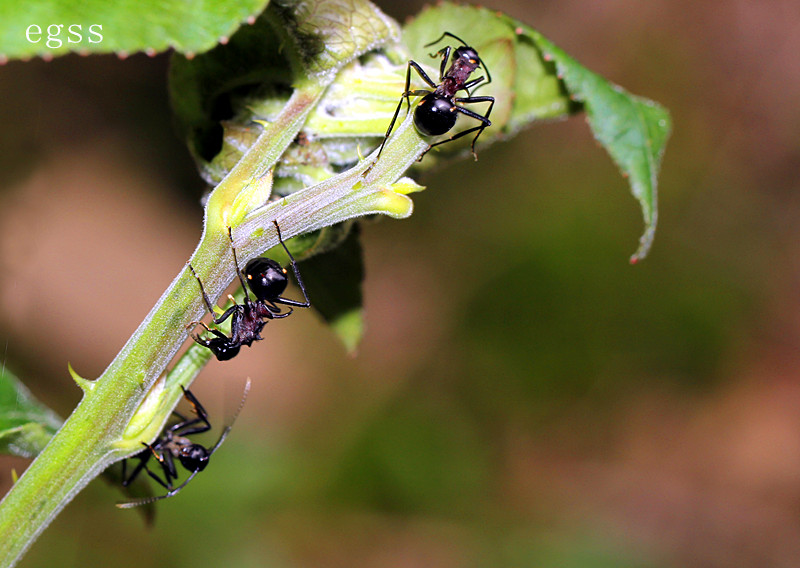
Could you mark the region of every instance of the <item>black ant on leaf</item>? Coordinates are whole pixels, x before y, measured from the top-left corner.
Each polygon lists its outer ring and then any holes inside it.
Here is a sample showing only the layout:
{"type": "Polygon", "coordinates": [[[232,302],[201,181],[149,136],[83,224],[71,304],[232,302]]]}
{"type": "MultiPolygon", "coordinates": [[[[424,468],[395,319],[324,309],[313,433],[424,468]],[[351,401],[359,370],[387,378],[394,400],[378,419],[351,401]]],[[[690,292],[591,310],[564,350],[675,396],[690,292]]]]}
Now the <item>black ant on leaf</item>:
{"type": "Polygon", "coordinates": [[[214,446],[207,448],[189,440],[188,436],[208,431],[211,427],[206,410],[192,393],[181,386],[185,399],[189,402],[196,417],[189,419],[176,412],[179,422],[166,428],[160,437],[151,444],[143,443],[146,448],[131,458],[123,459],[122,470],[122,485],[126,487],[135,480],[143,470],[153,479],[167,490],[167,494],[118,503],[118,508],[130,508],[147,504],[174,496],[186,486],[197,474],[205,469],[212,455],[221,445],[229,433],[236,418],[244,403],[250,388],[250,381],[248,378],[241,402],[230,424],[225,428],[214,446]],[[178,477],[175,459],[191,474],[177,488],[174,484],[178,477]],[[151,458],[155,458],[162,470],[163,478],[149,468],[148,463],[151,458]],[[139,462],[130,475],[126,478],[127,460],[136,458],[139,462]]]}
{"type": "Polygon", "coordinates": [[[220,362],[231,359],[237,355],[242,345],[251,346],[252,342],[261,339],[260,333],[268,320],[288,317],[292,312],[294,307],[309,308],[310,304],[296,261],[284,243],[277,221],[273,221],[277,231],[279,240],[290,260],[295,277],[304,297],[304,302],[281,297],[288,284],[287,270],[277,262],[268,258],[260,257],[250,260],[243,271],[240,271],[230,227],[228,231],[236,271],[245,293],[244,304],[236,303],[219,316],[215,316],[211,302],[201,282],[190,263],[189,267],[199,284],[203,298],[215,324],[219,324],[231,317],[231,337],[227,336],[219,330],[210,328],[202,322],[192,322],[186,327],[202,326],[215,337],[206,339],[194,334],[190,335],[194,341],[210,349],[220,362]],[[277,304],[289,306],[289,311],[284,313],[277,304]],[[252,301],[248,293],[248,287],[256,299],[252,301]]]}
{"type": "Polygon", "coordinates": [[[471,146],[472,153],[476,160],[475,143],[485,128],[492,125],[489,118],[495,99],[490,96],[471,96],[470,89],[482,82],[481,86],[491,83],[491,76],[488,69],[474,48],[469,46],[460,38],[449,32],[444,32],[441,37],[425,46],[429,47],[439,42],[447,36],[460,42],[463,46],[454,48],[446,46],[430,57],[442,56],[438,85],[426,74],[418,63],[412,60],[408,61],[405,88],[379,150],[376,162],[379,157],[393,129],[404,99],[410,111],[410,96],[422,96],[414,110],[414,125],[422,135],[435,136],[445,134],[454,128],[459,113],[480,121],[480,125],[472,127],[457,133],[444,140],[431,144],[419,159],[433,147],[452,141],[477,131],[471,146]],[[410,90],[411,68],[434,90],[423,89],[410,90]],[[459,105],[490,102],[485,115],[479,114],[459,105]],[[483,76],[468,81],[470,75],[481,66],[486,73],[486,82],[483,76]],[[456,97],[457,92],[462,90],[467,93],[467,97],[456,97]],[[449,59],[450,67],[445,71],[449,59]]]}

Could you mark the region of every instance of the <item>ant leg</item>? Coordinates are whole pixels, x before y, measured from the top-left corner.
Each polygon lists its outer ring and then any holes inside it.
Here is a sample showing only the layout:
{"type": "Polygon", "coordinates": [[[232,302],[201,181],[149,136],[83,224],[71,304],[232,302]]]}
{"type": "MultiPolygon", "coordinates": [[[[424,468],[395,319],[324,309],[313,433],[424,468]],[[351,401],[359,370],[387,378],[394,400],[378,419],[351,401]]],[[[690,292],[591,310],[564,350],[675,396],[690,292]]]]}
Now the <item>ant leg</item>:
{"type": "Polygon", "coordinates": [[[438,56],[442,56],[442,60],[440,65],[440,69],[439,82],[441,83],[445,75],[446,65],[449,59],[451,51],[451,46],[447,46],[434,54],[429,54],[430,57],[434,58],[438,56]]]}
{"type": "MultiPolygon", "coordinates": [[[[173,480],[177,479],[178,475],[172,453],[168,451],[158,454],[153,450],[152,450],[164,471],[165,478],[170,485],[170,489],[173,480]]],[[[149,468],[145,467],[146,471],[149,468]]]]}
{"type": "MultiPolygon", "coordinates": [[[[210,328],[203,322],[193,322],[188,325],[200,325],[208,332],[214,334],[217,338],[222,339],[227,341],[230,339],[228,337],[218,330],[210,328]]],[[[205,347],[210,348],[211,339],[204,339],[196,334],[190,334],[190,337],[197,343],[205,347]]]]}
{"type": "MultiPolygon", "coordinates": [[[[199,277],[198,277],[191,264],[189,264],[189,268],[196,279],[200,287],[202,296],[214,323],[217,324],[223,323],[230,315],[238,309],[239,305],[234,301],[234,306],[225,311],[222,315],[216,316],[209,298],[199,277]]],[[[200,321],[193,321],[186,325],[187,329],[195,326],[199,324],[204,326],[207,331],[213,331],[200,321]]],[[[245,295],[247,292],[247,288],[245,288],[245,295]]]]}
{"type": "MultiPolygon", "coordinates": [[[[228,299],[233,302],[233,305],[220,315],[213,320],[215,324],[220,324],[229,318],[233,314],[243,309],[243,305],[237,303],[234,297],[229,294],[228,299]]],[[[247,301],[251,303],[249,299],[247,297],[247,301]]]]}
{"type": "MultiPolygon", "coordinates": [[[[284,314],[281,307],[277,306],[274,301],[265,299],[257,303],[254,303],[256,316],[260,318],[273,319],[281,319],[289,316],[293,313],[293,309],[291,306],[284,314]]],[[[305,303],[279,297],[278,300],[286,300],[285,305],[293,305],[301,307],[310,307],[303,304],[305,303]]]]}
{"type": "MultiPolygon", "coordinates": [[[[202,326],[206,331],[211,332],[215,331],[208,327],[204,322],[200,321],[193,321],[186,325],[186,329],[194,328],[198,325],[202,326]]],[[[195,341],[200,342],[199,335],[195,334],[190,334],[191,337],[195,339],[195,341]]]]}
{"type": "MultiPolygon", "coordinates": [[[[204,322],[200,321],[193,321],[186,325],[186,329],[194,328],[198,325],[202,326],[206,331],[211,332],[215,331],[208,327],[204,322]]],[[[199,337],[199,336],[195,334],[191,334],[192,337],[199,337]]]]}
{"type": "Polygon", "coordinates": [[[207,412],[199,401],[192,392],[186,389],[181,385],[184,397],[190,404],[197,418],[185,420],[171,427],[168,430],[181,436],[186,436],[207,431],[211,429],[211,425],[209,421],[207,412]],[[194,426],[202,422],[202,426],[194,426]]]}
{"type": "MultiPolygon", "coordinates": [[[[244,291],[245,297],[249,302],[250,300],[247,287],[241,271],[240,270],[238,261],[232,237],[232,231],[231,227],[228,227],[228,234],[230,242],[233,255],[236,272],[241,284],[244,291]]],[[[219,321],[214,323],[220,323],[219,321]]]]}
{"type": "Polygon", "coordinates": [[[285,305],[301,307],[309,307],[300,302],[280,297],[274,301],[265,300],[257,305],[262,306],[267,310],[259,310],[258,315],[263,318],[272,319],[281,319],[290,316],[293,312],[293,307],[290,307],[287,312],[283,313],[281,308],[275,304],[276,301],[285,305]]]}
{"type": "Polygon", "coordinates": [[[483,78],[482,76],[467,82],[460,88],[464,90],[467,92],[468,96],[471,96],[469,89],[470,89],[477,84],[484,80],[484,76],[483,78]]]}
{"type": "Polygon", "coordinates": [[[390,136],[399,114],[404,99],[406,100],[409,112],[410,110],[410,96],[422,96],[430,93],[430,91],[424,90],[415,90],[411,91],[407,91],[403,93],[387,130],[374,163],[361,175],[366,175],[377,162],[381,155],[385,145],[390,136]]]}
{"type": "Polygon", "coordinates": [[[143,442],[143,445],[147,447],[151,455],[156,458],[163,471],[164,479],[162,479],[149,468],[145,462],[143,465],[143,469],[147,472],[149,476],[161,485],[168,490],[172,490],[172,480],[177,478],[177,471],[170,453],[159,454],[153,446],[143,442]]]}
{"type": "Polygon", "coordinates": [[[422,90],[418,90],[410,91],[410,75],[412,67],[417,73],[431,88],[435,89],[436,85],[418,64],[414,60],[409,60],[407,67],[407,71],[406,75],[405,88],[382,142],[377,155],[375,161],[362,175],[366,175],[371,169],[380,157],[383,149],[391,134],[402,106],[403,99],[405,99],[407,106],[410,112],[410,96],[418,96],[428,94],[428,91],[422,90]]]}
{"type": "Polygon", "coordinates": [[[190,403],[195,414],[205,422],[207,423],[210,430],[210,425],[207,420],[208,416],[207,412],[199,401],[190,390],[186,389],[181,385],[180,385],[183,392],[184,398],[190,403]]]}
{"type": "Polygon", "coordinates": [[[143,451],[133,456],[140,460],[129,477],[126,478],[126,474],[127,462],[130,458],[123,460],[122,469],[122,485],[126,487],[136,479],[145,466],[151,455],[150,452],[143,451]]]}
{"type": "Polygon", "coordinates": [[[402,95],[394,113],[379,149],[375,162],[371,165],[365,170],[364,175],[366,175],[372,168],[380,157],[383,149],[389,137],[394,126],[400,111],[405,94],[402,95]]]}
{"type": "Polygon", "coordinates": [[[471,145],[471,151],[476,161],[477,161],[477,155],[475,151],[475,145],[478,138],[485,128],[491,125],[489,118],[495,102],[494,97],[488,96],[484,96],[482,97],[473,97],[458,99],[455,101],[463,103],[490,102],[489,106],[486,112],[483,116],[463,108],[459,108],[459,112],[483,122],[483,125],[479,128],[471,145]]]}
{"type": "Polygon", "coordinates": [[[169,491],[173,490],[172,489],[172,484],[169,478],[165,481],[159,477],[156,473],[152,472],[149,468],[146,467],[144,468],[148,475],[162,486],[169,491]]]}
{"type": "Polygon", "coordinates": [[[410,110],[410,103],[406,94],[408,92],[410,84],[410,71],[411,69],[410,64],[410,60],[407,69],[404,92],[399,101],[386,132],[375,161],[365,172],[365,174],[369,172],[374,164],[377,162],[388,139],[394,126],[402,106],[403,99],[405,98],[410,110]]]}
{"type": "Polygon", "coordinates": [[[485,126],[489,126],[492,124],[488,119],[495,101],[495,98],[490,96],[478,96],[474,97],[454,98],[455,102],[466,104],[470,104],[484,102],[490,102],[490,104],[485,115],[480,115],[462,107],[456,107],[458,112],[461,112],[484,123],[485,126]]]}
{"type": "MultiPolygon", "coordinates": [[[[304,297],[305,301],[304,303],[288,300],[280,302],[286,305],[307,308],[311,306],[310,302],[307,295],[306,289],[301,277],[296,261],[283,240],[278,222],[275,219],[273,222],[277,232],[280,243],[289,257],[295,277],[304,297]]],[[[287,313],[279,317],[287,317],[291,312],[287,313]]]]}
{"type": "Polygon", "coordinates": [[[199,284],[204,301],[209,311],[212,316],[212,318],[215,317],[211,302],[205,290],[201,280],[194,270],[193,266],[189,263],[188,265],[191,272],[199,284]]]}
{"type": "Polygon", "coordinates": [[[430,79],[430,78],[421,67],[419,64],[412,60],[411,59],[408,63],[409,68],[407,72],[407,77],[405,93],[410,94],[418,93],[417,91],[411,92],[409,90],[409,81],[410,69],[412,66],[422,80],[426,82],[428,86],[434,89],[437,87],[437,84],[430,79]]]}
{"type": "MultiPolygon", "coordinates": [[[[179,412],[175,410],[173,410],[172,414],[173,414],[178,418],[180,422],[186,422],[193,419],[189,419],[179,412]]],[[[170,428],[171,431],[174,428],[170,428]]]]}

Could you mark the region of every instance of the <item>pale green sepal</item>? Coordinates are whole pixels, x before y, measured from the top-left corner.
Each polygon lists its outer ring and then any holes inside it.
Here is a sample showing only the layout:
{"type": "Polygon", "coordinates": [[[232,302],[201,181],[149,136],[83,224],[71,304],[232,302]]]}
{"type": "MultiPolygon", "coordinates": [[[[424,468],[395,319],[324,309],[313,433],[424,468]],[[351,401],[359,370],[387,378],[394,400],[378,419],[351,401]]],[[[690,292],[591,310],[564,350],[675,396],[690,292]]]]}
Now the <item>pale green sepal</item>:
{"type": "Polygon", "coordinates": [[[426,187],[419,184],[409,177],[403,177],[391,185],[392,191],[399,194],[405,195],[422,191],[426,189],[426,187]]]}
{"type": "Polygon", "coordinates": [[[229,227],[239,222],[250,212],[259,207],[264,205],[269,199],[272,193],[273,177],[273,170],[270,170],[264,175],[241,189],[234,199],[228,211],[223,213],[223,217],[229,227]]]}

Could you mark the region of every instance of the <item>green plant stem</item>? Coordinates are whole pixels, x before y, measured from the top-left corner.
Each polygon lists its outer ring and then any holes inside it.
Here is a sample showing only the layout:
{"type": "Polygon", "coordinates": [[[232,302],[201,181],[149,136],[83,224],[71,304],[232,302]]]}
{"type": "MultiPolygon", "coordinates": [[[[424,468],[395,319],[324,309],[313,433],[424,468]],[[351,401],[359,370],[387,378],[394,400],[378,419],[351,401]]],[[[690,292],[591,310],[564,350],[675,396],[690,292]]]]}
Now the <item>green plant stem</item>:
{"type": "MultiPolygon", "coordinates": [[[[91,480],[112,463],[140,450],[139,440],[125,440],[124,433],[148,392],[187,337],[187,325],[203,316],[205,309],[197,283],[186,266],[178,275],[115,359],[95,382],[79,381],[84,390],[84,398],[50,443],[33,463],[0,504],[0,567],[12,566],[63,507],[91,480]]],[[[239,262],[279,244],[271,221],[280,217],[281,228],[286,227],[284,238],[366,214],[381,213],[403,218],[411,213],[411,204],[402,186],[395,193],[392,183],[428,147],[415,131],[410,116],[399,128],[380,160],[367,175],[362,175],[372,161],[372,157],[349,171],[278,201],[257,208],[233,231],[243,255],[239,262]]],[[[217,199],[216,191],[207,204],[206,231],[190,261],[202,279],[212,300],[217,299],[236,276],[225,229],[211,230],[209,219],[222,220],[236,195],[226,185],[227,200],[217,199]]],[[[155,426],[149,430],[152,440],[173,406],[165,407],[153,420],[155,426]]],[[[252,180],[251,173],[236,172],[239,180],[252,180]]],[[[250,163],[257,175],[264,164],[250,163]]],[[[178,401],[173,391],[171,405],[178,401]]],[[[295,117],[303,113],[294,108],[295,117]]],[[[313,97],[305,103],[313,105],[313,97]]]]}
{"type": "MultiPolygon", "coordinates": [[[[70,499],[91,480],[113,462],[133,452],[115,449],[134,413],[148,391],[187,336],[185,326],[193,318],[203,314],[195,280],[185,268],[173,282],[146,319],[116,358],[91,388],[85,390],[83,399],[67,421],[0,504],[0,541],[3,545],[0,555],[0,566],[11,566],[70,499]]],[[[221,238],[207,239],[196,252],[205,257],[225,252],[225,240],[221,238]]]]}

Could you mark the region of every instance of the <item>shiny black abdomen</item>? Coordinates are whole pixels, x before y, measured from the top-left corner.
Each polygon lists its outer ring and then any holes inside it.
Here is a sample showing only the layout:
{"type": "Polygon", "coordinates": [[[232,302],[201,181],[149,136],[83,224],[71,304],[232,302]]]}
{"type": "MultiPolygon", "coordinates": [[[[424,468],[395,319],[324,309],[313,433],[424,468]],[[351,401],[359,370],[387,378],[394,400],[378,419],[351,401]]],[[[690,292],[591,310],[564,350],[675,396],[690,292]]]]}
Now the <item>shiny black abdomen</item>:
{"type": "Polygon", "coordinates": [[[434,136],[443,134],[451,130],[455,125],[458,113],[453,102],[432,92],[423,97],[417,105],[414,114],[414,122],[417,129],[422,135],[434,136]]]}

